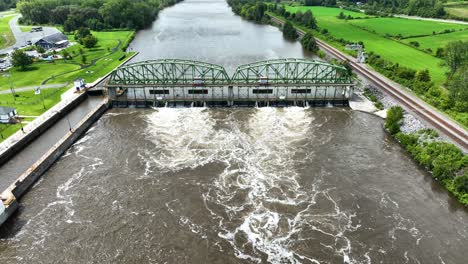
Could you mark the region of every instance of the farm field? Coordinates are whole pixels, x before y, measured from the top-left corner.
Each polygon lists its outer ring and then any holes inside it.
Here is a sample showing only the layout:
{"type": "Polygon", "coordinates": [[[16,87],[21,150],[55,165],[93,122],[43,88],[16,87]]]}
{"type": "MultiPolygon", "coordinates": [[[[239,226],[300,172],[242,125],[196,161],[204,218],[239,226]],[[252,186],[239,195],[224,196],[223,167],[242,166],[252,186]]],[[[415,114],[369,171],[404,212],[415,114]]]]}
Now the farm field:
{"type": "Polygon", "coordinates": [[[468,25],[454,24],[420,20],[397,18],[389,18],[356,19],[349,20],[348,23],[371,31],[383,36],[387,35],[394,36],[400,35],[403,37],[419,36],[426,35],[432,35],[433,33],[439,33],[445,30],[449,30],[462,31],[468,29],[468,25]]]}
{"type": "Polygon", "coordinates": [[[433,55],[439,47],[443,48],[450,42],[460,40],[468,40],[468,30],[463,30],[465,31],[461,31],[447,34],[442,34],[431,36],[420,37],[414,38],[410,38],[402,40],[404,42],[409,44],[410,42],[414,42],[414,41],[418,42],[420,46],[419,48],[425,50],[429,48],[433,51],[433,55]]]}
{"type": "Polygon", "coordinates": [[[0,17],[0,49],[2,49],[12,45],[15,43],[15,39],[11,30],[8,24],[10,20],[15,16],[12,15],[5,15],[7,16],[0,17]]]}
{"type": "Polygon", "coordinates": [[[358,28],[345,20],[341,20],[336,17],[341,11],[346,15],[350,15],[354,17],[361,16],[365,14],[343,10],[338,8],[316,7],[292,7],[286,6],[286,10],[290,12],[296,12],[300,9],[303,13],[310,8],[317,20],[318,26],[322,29],[326,28],[332,36],[354,42],[363,41],[367,52],[374,52],[378,54],[384,59],[398,63],[403,66],[419,70],[428,69],[434,83],[441,85],[445,80],[445,73],[447,69],[440,66],[442,60],[422,51],[418,50],[395,40],[389,39],[377,34],[358,28]]]}
{"type": "Polygon", "coordinates": [[[468,1],[452,1],[454,2],[449,2],[444,5],[444,8],[447,13],[456,17],[467,19],[468,17],[468,1]]]}

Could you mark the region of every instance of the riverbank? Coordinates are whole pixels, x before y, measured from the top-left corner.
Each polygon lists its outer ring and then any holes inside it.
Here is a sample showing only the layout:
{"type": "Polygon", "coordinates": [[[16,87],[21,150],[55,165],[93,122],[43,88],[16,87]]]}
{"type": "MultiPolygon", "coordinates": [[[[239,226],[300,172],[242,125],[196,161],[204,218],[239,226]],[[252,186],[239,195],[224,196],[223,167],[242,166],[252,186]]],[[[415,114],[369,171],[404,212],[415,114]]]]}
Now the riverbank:
{"type": "Polygon", "coordinates": [[[452,41],[463,40],[468,34],[467,25],[457,25],[426,21],[406,20],[402,18],[383,18],[367,17],[363,14],[335,8],[294,6],[286,6],[285,14],[289,14],[310,9],[317,20],[318,28],[312,29],[277,13],[280,11],[268,11],[267,14],[281,20],[288,20],[295,26],[305,32],[310,32],[315,36],[325,41],[330,45],[344,53],[356,56],[356,51],[346,50],[346,44],[357,43],[363,45],[368,56],[368,62],[374,70],[401,84],[409,89],[422,100],[435,107],[467,129],[466,118],[468,113],[459,111],[449,104],[447,88],[442,85],[446,82],[446,72],[448,68],[444,65],[444,60],[436,55],[438,48],[444,49],[446,44],[452,41]],[[415,76],[426,69],[429,71],[430,78],[425,81],[419,81],[415,76]],[[338,19],[337,17],[340,12],[353,19],[338,19]],[[406,76],[400,72],[412,72],[406,76]],[[390,27],[392,23],[398,26],[390,27]]]}

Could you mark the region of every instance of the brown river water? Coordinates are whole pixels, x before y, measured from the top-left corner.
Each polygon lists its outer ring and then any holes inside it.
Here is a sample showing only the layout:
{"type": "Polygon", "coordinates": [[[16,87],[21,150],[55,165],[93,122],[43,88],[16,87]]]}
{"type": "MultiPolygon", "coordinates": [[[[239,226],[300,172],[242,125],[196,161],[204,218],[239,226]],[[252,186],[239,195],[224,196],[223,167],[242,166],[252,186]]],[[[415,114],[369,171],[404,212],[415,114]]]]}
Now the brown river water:
{"type": "MultiPolygon", "coordinates": [[[[411,160],[402,148],[383,131],[381,118],[344,108],[266,108],[192,108],[114,109],[109,111],[55,164],[21,201],[20,211],[0,229],[0,263],[448,263],[467,263],[468,212],[411,160]]],[[[274,27],[250,23],[234,15],[223,0],[187,0],[161,12],[152,29],[140,31],[130,48],[141,52],[136,59],[177,58],[200,60],[221,64],[231,73],[237,65],[264,59],[305,56],[299,44],[283,40],[280,31],[274,27]]]]}

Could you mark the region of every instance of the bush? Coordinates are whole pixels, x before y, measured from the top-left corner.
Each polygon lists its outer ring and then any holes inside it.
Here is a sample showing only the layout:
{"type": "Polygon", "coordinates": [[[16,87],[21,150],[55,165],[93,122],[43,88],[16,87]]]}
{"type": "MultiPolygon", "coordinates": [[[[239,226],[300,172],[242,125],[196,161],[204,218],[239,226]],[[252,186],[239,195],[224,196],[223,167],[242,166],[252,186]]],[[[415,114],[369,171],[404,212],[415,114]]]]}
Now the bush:
{"type": "Polygon", "coordinates": [[[418,144],[419,136],[415,134],[406,134],[401,132],[397,132],[399,133],[396,133],[395,137],[407,150],[409,146],[410,147],[415,145],[418,144]]]}
{"type": "Polygon", "coordinates": [[[385,128],[393,135],[399,132],[400,132],[400,123],[403,118],[404,114],[404,109],[400,106],[394,106],[390,108],[389,108],[387,112],[387,117],[385,123],[385,128]]]}
{"type": "Polygon", "coordinates": [[[462,194],[464,194],[468,193],[468,172],[465,172],[465,174],[461,176],[456,177],[454,181],[454,186],[456,191],[462,194]]]}
{"type": "Polygon", "coordinates": [[[84,45],[87,49],[95,47],[98,42],[98,40],[95,36],[91,35],[89,35],[85,37],[82,39],[83,46],[84,45]]]}

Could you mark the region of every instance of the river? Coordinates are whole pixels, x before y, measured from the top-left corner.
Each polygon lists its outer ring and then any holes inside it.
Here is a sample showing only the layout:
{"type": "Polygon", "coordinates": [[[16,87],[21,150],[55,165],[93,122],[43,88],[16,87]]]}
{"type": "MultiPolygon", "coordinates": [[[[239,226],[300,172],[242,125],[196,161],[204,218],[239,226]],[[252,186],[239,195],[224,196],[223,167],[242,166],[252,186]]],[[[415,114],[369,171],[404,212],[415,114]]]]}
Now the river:
{"type": "MultiPolygon", "coordinates": [[[[423,170],[418,167],[395,141],[383,132],[381,118],[344,108],[193,108],[113,109],[107,112],[44,176],[21,201],[20,211],[0,229],[0,263],[453,263],[465,263],[468,232],[468,213],[423,170]]],[[[299,44],[283,40],[280,32],[274,27],[250,23],[234,15],[223,0],[187,0],[161,12],[152,29],[139,32],[130,48],[141,52],[136,61],[172,57],[220,63],[232,72],[236,65],[271,58],[304,56],[299,44]]]]}

